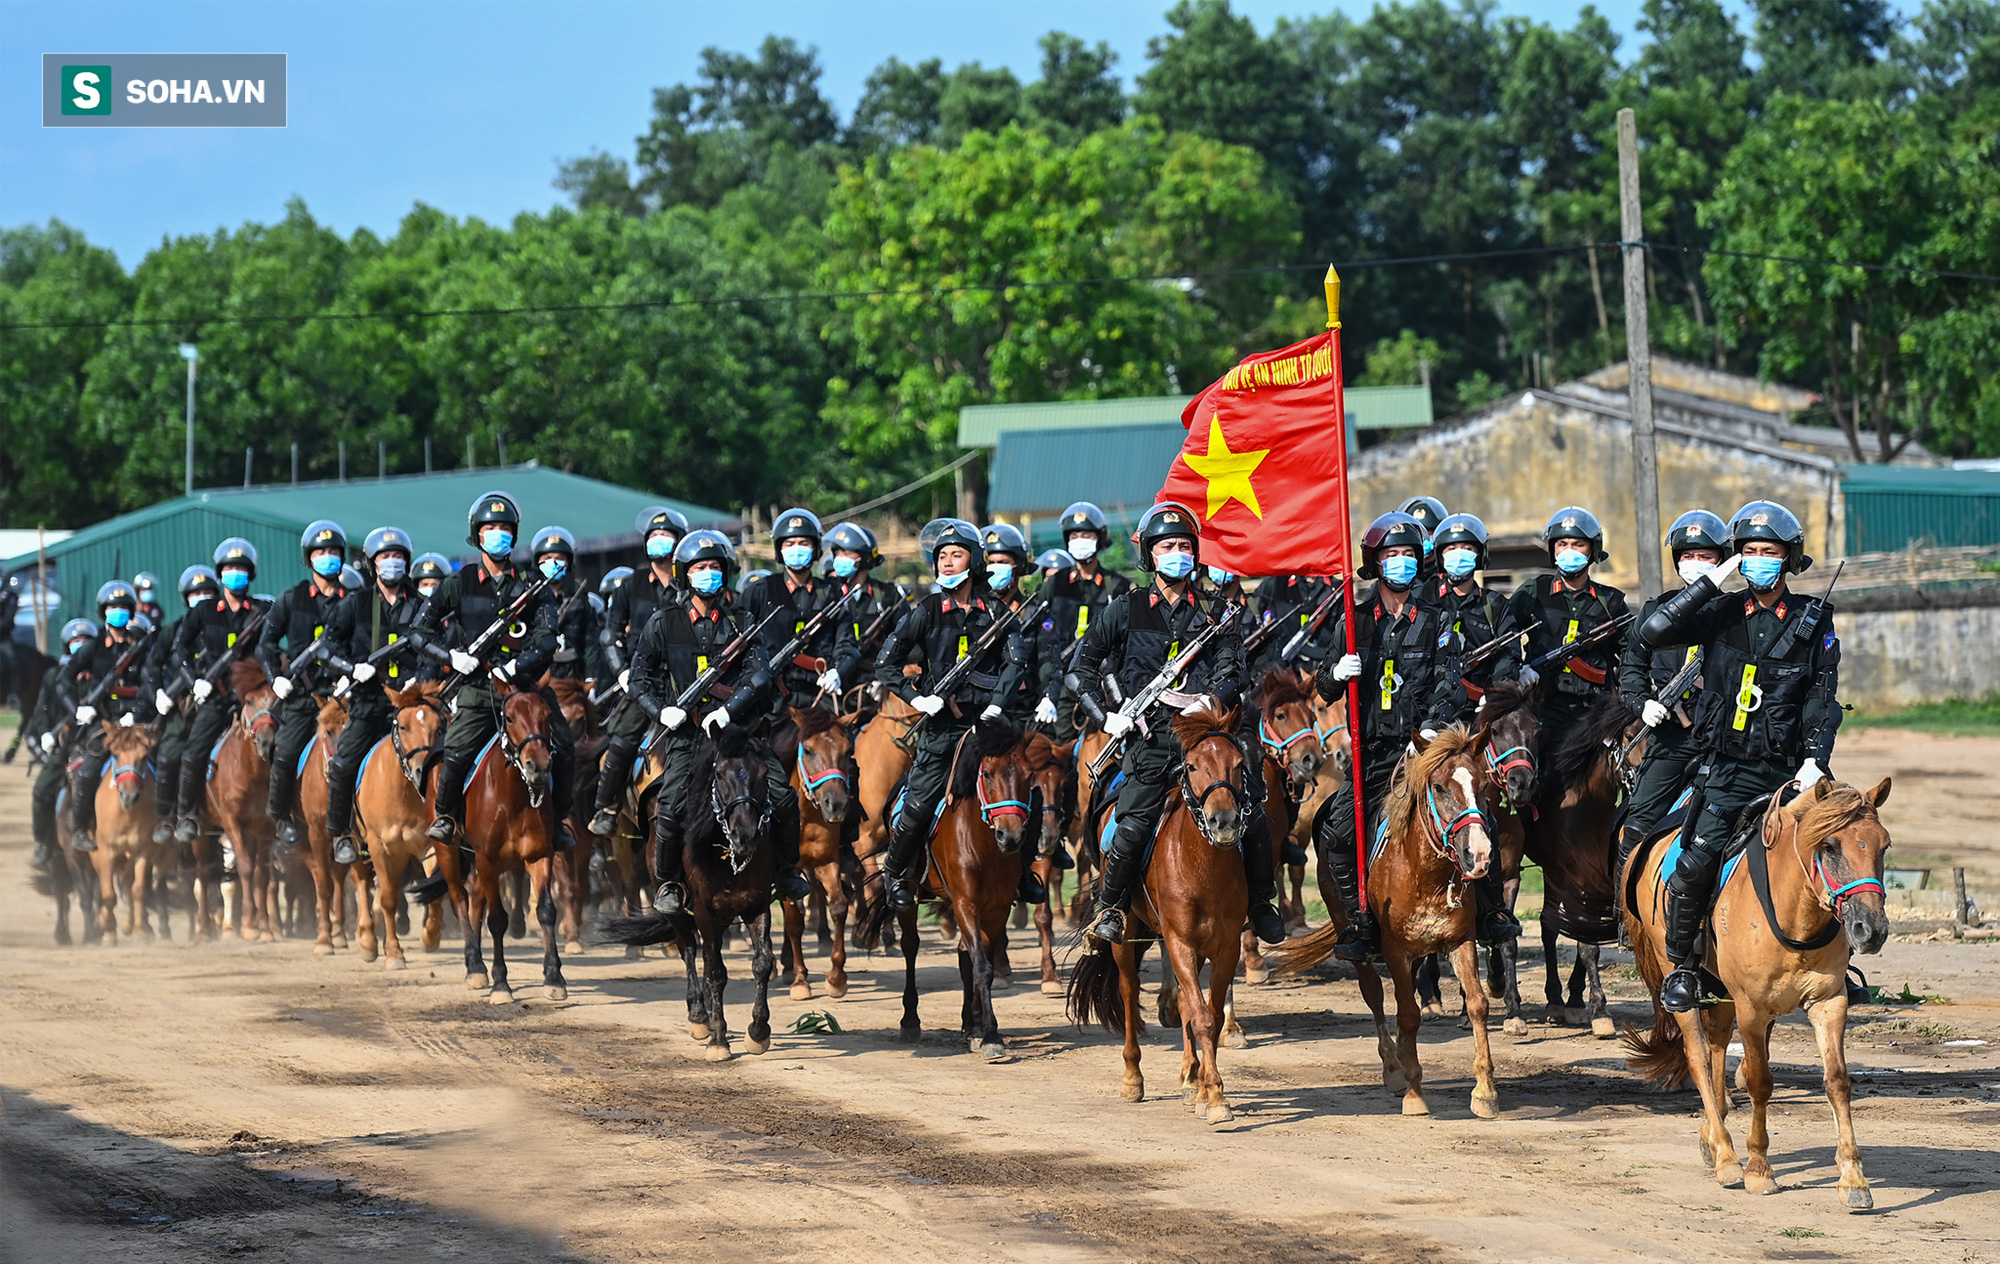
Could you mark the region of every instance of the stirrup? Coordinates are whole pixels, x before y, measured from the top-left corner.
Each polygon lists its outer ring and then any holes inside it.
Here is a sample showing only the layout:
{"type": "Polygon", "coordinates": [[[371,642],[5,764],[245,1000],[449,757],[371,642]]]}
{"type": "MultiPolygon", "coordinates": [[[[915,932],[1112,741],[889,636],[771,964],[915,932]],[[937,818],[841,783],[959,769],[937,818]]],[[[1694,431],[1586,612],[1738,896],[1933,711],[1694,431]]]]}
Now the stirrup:
{"type": "Polygon", "coordinates": [[[685,911],[684,895],[680,882],[662,882],[658,887],[654,896],[655,911],[664,916],[677,916],[685,911]]]}
{"type": "Polygon", "coordinates": [[[1481,924],[1479,937],[1482,941],[1494,944],[1509,942],[1520,938],[1523,929],[1515,917],[1503,909],[1495,909],[1481,924]]]}
{"type": "Polygon", "coordinates": [[[1126,937],[1125,914],[1115,907],[1105,906],[1099,909],[1091,925],[1084,932],[1086,936],[1108,945],[1124,944],[1126,937]]]}
{"type": "Polygon", "coordinates": [[[1365,932],[1358,920],[1349,924],[1333,948],[1332,953],[1338,959],[1356,964],[1364,963],[1379,955],[1379,938],[1365,932]]]}
{"type": "Polygon", "coordinates": [[[883,896],[889,906],[899,912],[910,912],[917,906],[906,878],[894,872],[892,868],[885,866],[881,871],[883,896]]]}
{"type": "Polygon", "coordinates": [[[1273,904],[1268,902],[1251,906],[1248,920],[1259,941],[1266,944],[1276,944],[1284,942],[1287,938],[1283,919],[1277,912],[1273,904]]]}
{"type": "Polygon", "coordinates": [[[443,843],[451,840],[456,830],[456,824],[451,817],[444,815],[439,815],[426,830],[426,836],[437,842],[443,843]]]}
{"type": "Polygon", "coordinates": [[[336,864],[353,865],[358,861],[358,855],[351,837],[345,833],[334,840],[331,853],[331,860],[336,864]]]}
{"type": "Polygon", "coordinates": [[[1032,869],[1024,867],[1023,874],[1016,895],[1017,902],[1031,905],[1040,905],[1048,899],[1047,886],[1032,869]]]}
{"type": "Polygon", "coordinates": [[[576,846],[576,840],[571,832],[565,819],[558,819],[551,837],[551,850],[556,853],[565,853],[573,850],[576,846]]]}
{"type": "Polygon", "coordinates": [[[617,809],[608,807],[597,810],[587,827],[590,833],[599,837],[609,837],[615,832],[618,813],[617,809]]]}
{"type": "Polygon", "coordinates": [[[1683,965],[1673,969],[1663,980],[1660,996],[1661,1008],[1670,1013],[1688,1013],[1698,1009],[1701,1002],[1702,985],[1698,971],[1692,966],[1683,965]]]}
{"type": "Polygon", "coordinates": [[[792,900],[805,899],[811,892],[812,884],[805,874],[796,866],[789,866],[779,869],[774,878],[774,885],[778,896],[783,899],[792,900]]]}

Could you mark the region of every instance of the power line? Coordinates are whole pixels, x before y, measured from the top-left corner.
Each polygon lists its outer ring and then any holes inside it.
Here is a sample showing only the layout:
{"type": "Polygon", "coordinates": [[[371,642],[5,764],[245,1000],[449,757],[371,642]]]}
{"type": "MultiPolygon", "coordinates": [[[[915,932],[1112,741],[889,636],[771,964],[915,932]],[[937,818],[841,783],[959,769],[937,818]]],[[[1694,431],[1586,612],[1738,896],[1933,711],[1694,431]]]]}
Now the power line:
{"type": "Polygon", "coordinates": [[[2000,275],[1890,264],[1834,260],[1663,243],[1641,241],[1636,244],[1650,251],[1673,252],[1777,262],[1824,268],[1848,268],[1870,271],[2000,283],[2000,275]]]}

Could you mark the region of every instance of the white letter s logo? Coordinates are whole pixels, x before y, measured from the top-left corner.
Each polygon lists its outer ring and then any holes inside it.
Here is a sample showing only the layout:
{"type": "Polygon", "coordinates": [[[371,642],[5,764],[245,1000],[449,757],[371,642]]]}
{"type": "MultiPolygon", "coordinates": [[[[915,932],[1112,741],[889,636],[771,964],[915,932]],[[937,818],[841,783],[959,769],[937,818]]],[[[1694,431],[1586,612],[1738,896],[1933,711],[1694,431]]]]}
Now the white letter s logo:
{"type": "Polygon", "coordinates": [[[100,103],[100,95],[97,88],[98,76],[93,72],[85,72],[76,75],[73,81],[74,99],[75,108],[82,110],[95,110],[100,103]]]}

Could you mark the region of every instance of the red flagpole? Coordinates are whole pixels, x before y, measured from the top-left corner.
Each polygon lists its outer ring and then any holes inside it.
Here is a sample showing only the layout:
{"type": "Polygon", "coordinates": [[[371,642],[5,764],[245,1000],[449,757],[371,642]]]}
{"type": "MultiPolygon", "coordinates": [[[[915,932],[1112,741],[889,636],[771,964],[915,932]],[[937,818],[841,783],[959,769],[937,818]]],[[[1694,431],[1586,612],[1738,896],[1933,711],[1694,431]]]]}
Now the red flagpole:
{"type": "MultiPolygon", "coordinates": [[[[1344,362],[1342,358],[1339,307],[1340,280],[1335,268],[1330,264],[1324,279],[1332,355],[1340,383],[1335,402],[1337,432],[1343,447],[1335,488],[1340,523],[1347,554],[1343,559],[1342,596],[1346,655],[1356,653],[1353,557],[1348,477],[1347,434],[1344,401],[1344,362]]],[[[1368,845],[1363,785],[1359,678],[1347,681],[1352,787],[1360,907],[1367,909],[1368,845]]]]}

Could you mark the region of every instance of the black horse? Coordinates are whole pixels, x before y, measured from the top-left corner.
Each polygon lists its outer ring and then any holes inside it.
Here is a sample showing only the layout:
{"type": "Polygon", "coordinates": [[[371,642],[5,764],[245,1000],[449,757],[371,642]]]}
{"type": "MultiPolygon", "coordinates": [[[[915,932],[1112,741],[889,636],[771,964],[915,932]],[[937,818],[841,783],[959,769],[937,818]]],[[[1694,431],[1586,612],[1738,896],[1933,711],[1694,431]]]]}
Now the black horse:
{"type": "Polygon", "coordinates": [[[0,756],[0,762],[13,762],[27,733],[27,724],[37,705],[46,673],[55,661],[32,645],[12,642],[0,644],[0,698],[12,698],[18,707],[21,720],[11,741],[0,756]]]}

